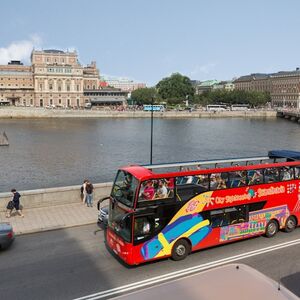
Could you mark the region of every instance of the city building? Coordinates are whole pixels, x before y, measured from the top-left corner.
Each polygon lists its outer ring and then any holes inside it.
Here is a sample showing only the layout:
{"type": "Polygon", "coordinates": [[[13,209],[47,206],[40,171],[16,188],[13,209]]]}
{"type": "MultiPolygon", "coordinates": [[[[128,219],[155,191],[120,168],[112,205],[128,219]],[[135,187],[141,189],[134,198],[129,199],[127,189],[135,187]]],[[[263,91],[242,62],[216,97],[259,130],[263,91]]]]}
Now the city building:
{"type": "Polygon", "coordinates": [[[295,71],[278,72],[270,75],[272,83],[272,89],[271,93],[272,105],[275,107],[282,107],[287,108],[300,109],[300,71],[298,67],[295,71]]]}
{"type": "Polygon", "coordinates": [[[76,51],[67,52],[53,49],[48,50],[33,50],[31,54],[31,66],[25,66],[19,61],[12,61],[5,65],[0,65],[0,105],[30,106],[41,107],[70,107],[75,108],[84,107],[88,102],[95,105],[118,104],[125,104],[127,98],[128,92],[120,89],[112,88],[108,88],[108,84],[101,84],[99,70],[97,69],[96,62],[92,61],[89,65],[83,66],[79,63],[76,51]]]}
{"type": "Polygon", "coordinates": [[[272,88],[272,86],[270,78],[270,74],[253,73],[255,74],[253,74],[248,75],[239,77],[239,78],[234,81],[235,87],[235,89],[239,90],[252,91],[271,92],[272,88]]]}
{"type": "Polygon", "coordinates": [[[137,89],[146,87],[146,84],[144,83],[137,83],[132,80],[125,78],[107,77],[101,77],[101,83],[102,85],[104,81],[107,85],[108,86],[120,89],[122,91],[131,92],[137,89]]]}
{"type": "Polygon", "coordinates": [[[279,107],[300,109],[300,71],[297,67],[295,71],[281,71],[276,73],[266,74],[261,74],[257,73],[239,77],[234,82],[236,90],[254,91],[269,92],[271,97],[272,107],[279,107]]]}
{"type": "MultiPolygon", "coordinates": [[[[34,81],[34,92],[35,106],[44,107],[44,106],[71,107],[79,107],[84,105],[83,94],[84,83],[83,70],[83,66],[78,61],[77,55],[76,51],[72,52],[65,52],[58,50],[43,50],[41,51],[33,50],[31,56],[32,69],[34,81]]],[[[86,78],[89,82],[89,77],[86,78]]]]}
{"type": "Polygon", "coordinates": [[[127,98],[128,96],[128,92],[122,91],[119,89],[111,88],[107,87],[107,88],[84,90],[84,99],[85,103],[91,103],[91,105],[96,106],[117,105],[126,105],[127,98]]]}
{"type": "Polygon", "coordinates": [[[213,85],[212,89],[215,90],[220,90],[233,91],[235,89],[235,85],[234,85],[233,81],[221,81],[218,83],[213,85]]]}
{"type": "Polygon", "coordinates": [[[206,91],[211,91],[215,85],[220,83],[220,81],[216,80],[208,80],[204,81],[194,85],[195,89],[195,94],[198,95],[202,94],[203,93],[206,91]]]}
{"type": "Polygon", "coordinates": [[[19,61],[12,61],[7,64],[9,65],[0,66],[0,105],[12,105],[33,106],[34,104],[34,81],[33,74],[31,66],[25,66],[19,61]]]}

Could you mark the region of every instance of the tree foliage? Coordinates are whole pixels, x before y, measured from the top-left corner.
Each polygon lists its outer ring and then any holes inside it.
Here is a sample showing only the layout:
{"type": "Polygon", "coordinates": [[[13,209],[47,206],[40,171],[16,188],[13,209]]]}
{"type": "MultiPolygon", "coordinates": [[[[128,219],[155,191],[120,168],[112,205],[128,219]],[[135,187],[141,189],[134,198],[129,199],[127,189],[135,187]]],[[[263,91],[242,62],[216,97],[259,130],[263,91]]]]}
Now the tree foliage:
{"type": "Polygon", "coordinates": [[[158,83],[156,86],[159,96],[163,99],[168,101],[169,102],[178,102],[183,101],[185,100],[187,96],[191,99],[193,97],[194,93],[194,89],[191,82],[189,78],[178,73],[174,73],[169,77],[164,78],[160,81],[158,83]]]}
{"type": "Polygon", "coordinates": [[[195,95],[194,99],[194,103],[200,104],[204,106],[210,104],[226,104],[230,105],[235,104],[247,104],[253,107],[264,106],[266,103],[271,101],[270,94],[266,92],[250,91],[237,90],[229,91],[223,90],[219,89],[221,90],[209,91],[205,92],[200,95],[195,95]]]}
{"type": "Polygon", "coordinates": [[[142,88],[135,90],[131,93],[131,100],[133,100],[136,104],[140,105],[145,104],[151,104],[152,100],[152,98],[157,100],[157,96],[156,89],[152,87],[153,88],[142,88]]]}

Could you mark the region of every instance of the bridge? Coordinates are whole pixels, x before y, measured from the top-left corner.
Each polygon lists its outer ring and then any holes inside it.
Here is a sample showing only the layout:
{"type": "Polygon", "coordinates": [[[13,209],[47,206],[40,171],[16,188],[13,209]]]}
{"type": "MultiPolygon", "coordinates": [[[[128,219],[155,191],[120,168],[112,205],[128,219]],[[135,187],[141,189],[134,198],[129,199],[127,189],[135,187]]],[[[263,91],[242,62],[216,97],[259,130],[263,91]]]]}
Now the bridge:
{"type": "Polygon", "coordinates": [[[300,123],[300,110],[294,109],[279,109],[281,110],[277,110],[277,117],[283,118],[289,120],[300,123]]]}

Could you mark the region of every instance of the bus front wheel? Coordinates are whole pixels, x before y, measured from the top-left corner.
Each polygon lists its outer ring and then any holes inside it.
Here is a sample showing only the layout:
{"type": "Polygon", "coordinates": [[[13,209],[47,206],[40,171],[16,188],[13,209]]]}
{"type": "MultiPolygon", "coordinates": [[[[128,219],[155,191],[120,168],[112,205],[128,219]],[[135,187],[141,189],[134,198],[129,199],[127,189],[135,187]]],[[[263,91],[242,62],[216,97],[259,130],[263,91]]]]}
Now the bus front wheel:
{"type": "Polygon", "coordinates": [[[267,224],[266,229],[265,235],[270,238],[271,237],[272,237],[278,232],[279,226],[278,228],[278,223],[274,220],[272,220],[267,224]]]}
{"type": "Polygon", "coordinates": [[[297,224],[296,218],[293,216],[289,216],[286,221],[284,229],[285,232],[291,232],[296,228],[297,224]]]}
{"type": "Polygon", "coordinates": [[[177,261],[185,259],[190,252],[191,248],[190,245],[187,240],[183,239],[179,239],[174,245],[172,249],[172,253],[171,255],[173,260],[177,261]]]}

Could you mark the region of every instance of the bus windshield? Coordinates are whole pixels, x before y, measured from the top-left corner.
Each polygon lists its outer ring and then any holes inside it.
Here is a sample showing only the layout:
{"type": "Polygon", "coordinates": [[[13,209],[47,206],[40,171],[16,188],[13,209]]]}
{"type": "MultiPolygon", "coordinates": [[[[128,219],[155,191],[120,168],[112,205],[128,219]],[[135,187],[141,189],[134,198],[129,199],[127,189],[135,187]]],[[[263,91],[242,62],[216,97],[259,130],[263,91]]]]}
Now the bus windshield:
{"type": "Polygon", "coordinates": [[[129,173],[124,171],[120,170],[117,175],[112,189],[111,196],[111,197],[125,205],[131,207],[133,207],[135,196],[136,191],[138,184],[138,180],[129,173]]]}

